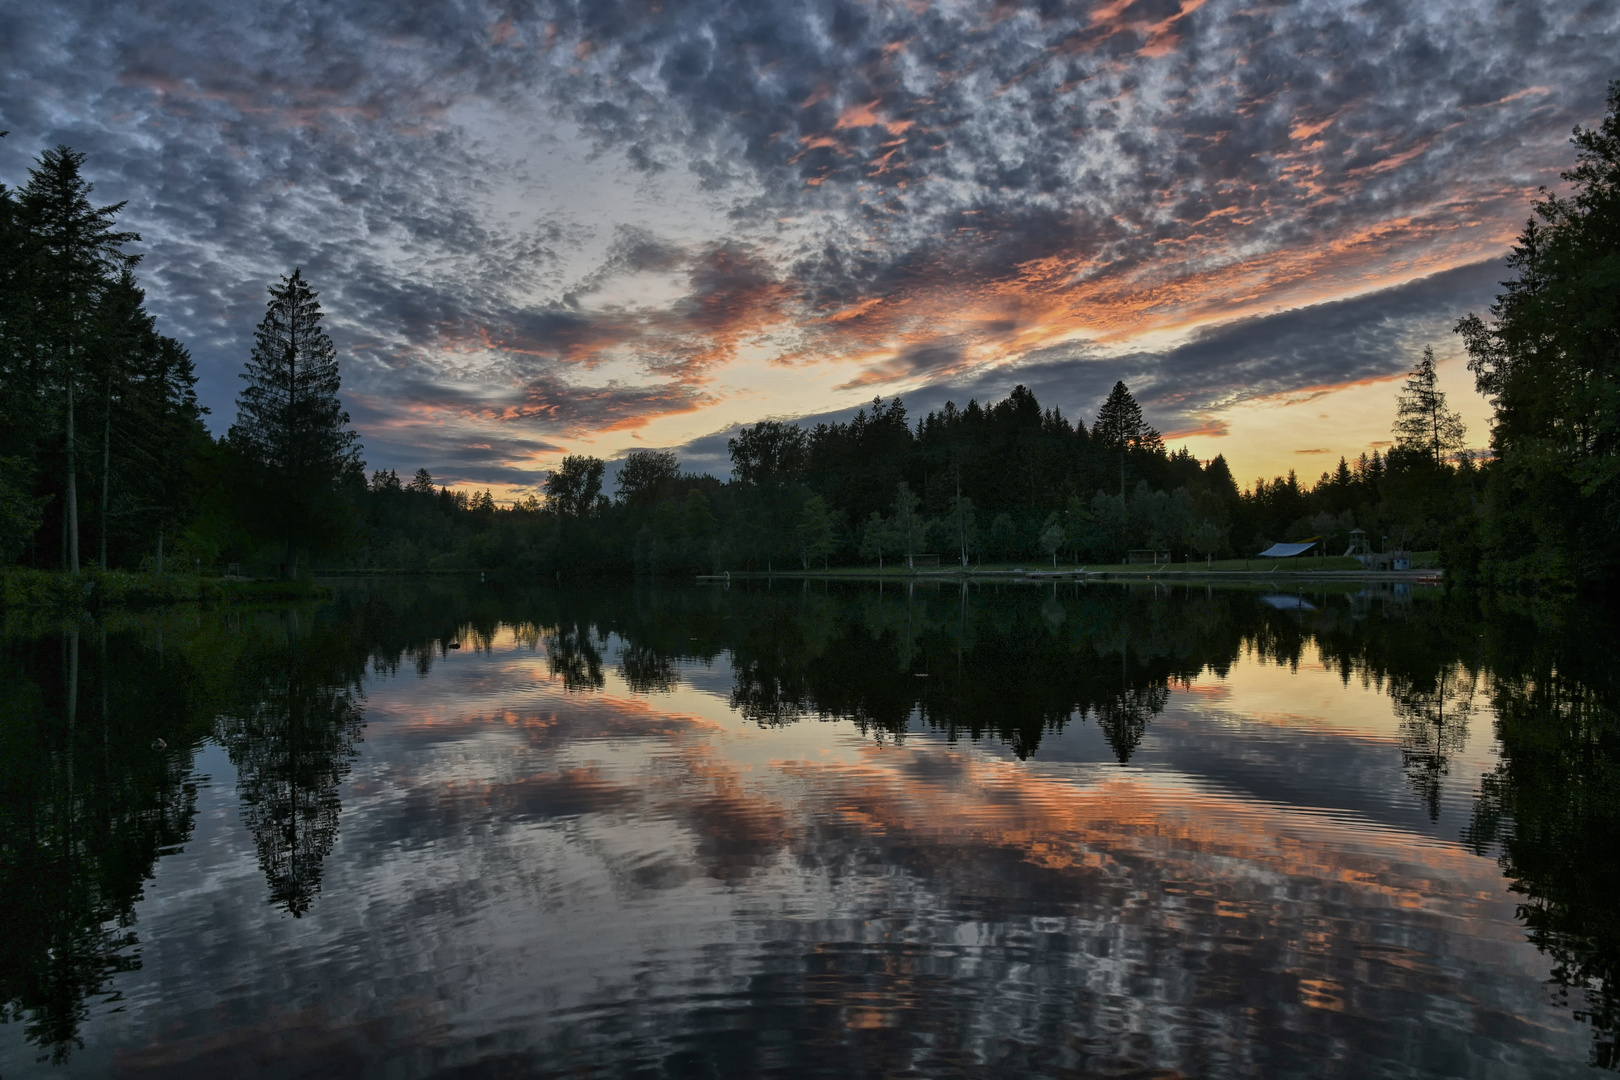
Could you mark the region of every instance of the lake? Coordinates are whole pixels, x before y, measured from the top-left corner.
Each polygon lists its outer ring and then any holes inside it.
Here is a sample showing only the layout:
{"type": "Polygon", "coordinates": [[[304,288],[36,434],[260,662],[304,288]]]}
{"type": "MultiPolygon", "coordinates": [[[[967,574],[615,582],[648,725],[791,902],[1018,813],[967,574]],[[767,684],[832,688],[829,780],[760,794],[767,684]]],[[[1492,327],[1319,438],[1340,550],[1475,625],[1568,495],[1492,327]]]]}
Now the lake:
{"type": "Polygon", "coordinates": [[[750,1077],[757,1076],[1594,1077],[1615,1066],[1620,1010],[1620,695],[1610,618],[1578,607],[1501,607],[1392,584],[1272,591],[1197,585],[880,585],[780,579],[711,587],[574,585],[542,589],[444,579],[337,583],[333,600],[287,608],[180,608],[70,621],[10,613],[0,654],[0,1076],[750,1077]]]}

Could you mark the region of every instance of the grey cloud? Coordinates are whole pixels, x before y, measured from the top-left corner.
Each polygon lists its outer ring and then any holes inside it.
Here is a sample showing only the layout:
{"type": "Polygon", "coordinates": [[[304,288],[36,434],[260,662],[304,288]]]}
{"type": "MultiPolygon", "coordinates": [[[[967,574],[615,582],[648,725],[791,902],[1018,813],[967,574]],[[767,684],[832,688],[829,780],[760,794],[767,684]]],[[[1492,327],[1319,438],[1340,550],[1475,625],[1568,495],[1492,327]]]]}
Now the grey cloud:
{"type": "Polygon", "coordinates": [[[1004,396],[1016,382],[1029,386],[1041,401],[1089,424],[1115,380],[1127,381],[1151,421],[1166,431],[1197,426],[1207,415],[1246,400],[1294,390],[1388,377],[1410,369],[1424,343],[1446,353],[1455,320],[1470,310],[1485,310],[1505,272],[1501,262],[1491,261],[1469,265],[1354,298],[1237,320],[1199,332],[1186,342],[1166,351],[1107,356],[1084,348],[1061,347],[1032,355],[1022,363],[989,370],[968,382],[928,388],[929,398],[948,392],[961,404],[975,395],[981,402],[1004,396]]]}
{"type": "MultiPolygon", "coordinates": [[[[356,396],[463,404],[456,356],[474,344],[502,357],[495,372],[518,407],[505,422],[554,434],[631,420],[635,410],[700,407],[704,374],[730,355],[710,342],[768,314],[818,316],[866,299],[1066,289],[1084,285],[1102,298],[1130,295],[1155,273],[1219,273],[1235,251],[1346,251],[1399,266],[1399,244],[1446,244],[1460,221],[1517,221],[1535,184],[1550,181],[1571,124],[1595,121],[1620,45],[1620,10],[1572,1],[1541,4],[1203,4],[1142,0],[1110,15],[1101,4],[1001,4],[993,20],[976,10],[811,0],[719,5],[698,0],[379,4],[350,0],[317,8],[76,0],[27,11],[12,0],[0,56],[0,178],[19,183],[33,154],[59,140],[86,151],[101,197],[132,200],[125,219],[145,234],[143,275],[163,328],[192,344],[217,426],[224,427],[267,282],[301,264],[322,288],[356,396]],[[679,172],[732,197],[733,234],[688,247],[608,221],[562,218],[519,229],[505,226],[482,202],[507,168],[455,120],[457,108],[486,102],[555,111],[655,184],[679,172]],[[582,312],[578,302],[616,275],[652,271],[688,274],[689,296],[651,316],[582,312]],[[637,352],[654,386],[575,389],[569,357],[620,344],[637,352]],[[596,270],[565,281],[559,264],[594,234],[614,236],[596,270]],[[805,243],[768,250],[751,243],[788,217],[810,222],[805,243]],[[1027,268],[1045,259],[1074,264],[1072,276],[1025,284],[1027,268]]],[[[921,393],[1000,392],[1008,375],[1085,416],[1117,372],[1129,372],[1162,427],[1245,396],[1394,371],[1412,327],[1441,319],[1442,292],[1479,304],[1479,267],[1357,300],[1230,324],[1169,352],[1106,361],[1075,347],[1010,358],[1013,365],[921,393]]],[[[912,377],[954,366],[955,339],[922,340],[909,328],[896,369],[912,377]]],[[[853,325],[799,329],[808,355],[851,352],[853,325]]],[[[1281,267],[1256,289],[1289,287],[1304,265],[1281,267]]],[[[1011,335],[1024,315],[983,331],[1011,335]]],[[[862,333],[899,335],[879,319],[862,333]]]]}
{"type": "MultiPolygon", "coordinates": [[[[1198,427],[1225,408],[1242,401],[1303,388],[1388,377],[1410,369],[1425,343],[1444,353],[1457,317],[1470,310],[1483,311],[1493,298],[1505,267],[1493,261],[1473,264],[1358,297],[1239,320],[1204,331],[1171,350],[1110,356],[1086,349],[1067,346],[1035,353],[1022,362],[928,383],[902,395],[913,421],[953,400],[960,407],[975,399],[983,405],[1005,397],[1016,384],[1027,385],[1041,402],[1089,425],[1114,382],[1124,379],[1142,403],[1149,420],[1165,431],[1198,427]]],[[[729,476],[728,438],[735,434],[735,426],[672,448],[687,469],[729,476]]],[[[802,426],[849,420],[859,406],[784,418],[802,426]]],[[[944,344],[916,346],[913,364],[925,369],[927,357],[952,358],[956,351],[944,344]]]]}

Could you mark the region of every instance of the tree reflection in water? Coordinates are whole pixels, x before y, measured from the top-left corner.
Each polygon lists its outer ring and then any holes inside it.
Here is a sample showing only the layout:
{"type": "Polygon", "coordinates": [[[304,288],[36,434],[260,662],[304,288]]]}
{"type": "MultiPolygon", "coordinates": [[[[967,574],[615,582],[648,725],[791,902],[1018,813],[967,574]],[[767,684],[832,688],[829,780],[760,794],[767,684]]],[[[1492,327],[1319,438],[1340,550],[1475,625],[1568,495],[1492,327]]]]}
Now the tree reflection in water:
{"type": "Polygon", "coordinates": [[[1526,619],[1506,620],[1491,626],[1490,697],[1502,762],[1483,779],[1466,840],[1478,851],[1499,850],[1501,866],[1523,899],[1517,910],[1531,940],[1553,960],[1553,982],[1595,1031],[1594,1064],[1620,1070],[1620,861],[1614,856],[1620,831],[1620,695],[1613,658],[1613,627],[1578,617],[1549,628],[1526,619]]]}
{"type": "Polygon", "coordinates": [[[141,967],[133,908],[159,855],[182,844],[191,833],[196,798],[184,717],[193,680],[177,653],[157,648],[162,636],[114,633],[86,621],[72,623],[56,634],[7,639],[0,659],[0,841],[0,1023],[22,1023],[24,1034],[50,1061],[62,1062],[80,1043],[80,1030],[94,998],[116,999],[114,977],[141,967]]]}
{"type": "Polygon", "coordinates": [[[583,622],[559,626],[546,639],[550,674],[562,679],[565,689],[571,691],[601,689],[605,684],[601,648],[593,639],[591,626],[583,622]]]}
{"type": "Polygon", "coordinates": [[[1419,687],[1409,679],[1392,680],[1390,688],[1395,714],[1399,718],[1403,767],[1412,786],[1419,795],[1433,821],[1438,821],[1443,782],[1449,774],[1451,760],[1466,748],[1477,680],[1473,673],[1459,667],[1441,667],[1432,680],[1419,687]]]}
{"type": "Polygon", "coordinates": [[[304,637],[297,632],[296,612],[282,641],[264,646],[244,658],[238,685],[243,689],[238,708],[218,719],[214,733],[237,769],[242,818],[253,836],[272,902],[297,918],[306,913],[320,889],[322,865],[336,839],[341,808],[338,791],[356,755],[363,723],[358,675],[348,663],[347,640],[327,641],[325,633],[304,637]]]}
{"type": "Polygon", "coordinates": [[[69,1054],[94,999],[112,993],[118,973],[139,966],[133,907],[159,856],[187,840],[196,806],[189,752],[212,734],[239,770],[238,799],[275,905],[298,916],[315,904],[340,825],[342,784],[360,748],[364,668],[426,676],[453,643],[484,647],[506,626],[530,648],[544,644],[550,671],[569,693],[604,689],[611,663],[632,693],[665,693],[681,683],[683,662],[727,657],[737,712],[763,726],[841,718],[886,741],[926,728],[950,738],[993,739],[1028,757],[1054,732],[1094,724],[1119,763],[1140,762],[1175,691],[1210,673],[1222,677],[1245,655],[1290,668],[1312,660],[1387,693],[1400,730],[1398,753],[1418,805],[1439,821],[1443,802],[1476,786],[1454,766],[1475,715],[1493,714],[1500,763],[1479,782],[1464,840],[1477,853],[1495,852],[1521,903],[1518,914],[1580,1017],[1594,1028],[1594,1062],[1613,1069],[1620,1016],[1620,876],[1611,849],[1620,829],[1620,722],[1610,623],[1595,614],[1517,613],[1434,596],[1320,595],[1308,609],[1277,610],[1242,590],[1087,588],[776,587],[483,591],[446,583],[394,583],[346,589],[322,613],[151,615],[112,632],[92,624],[9,632],[0,659],[0,784],[0,1011],[50,1058],[69,1054]]]}

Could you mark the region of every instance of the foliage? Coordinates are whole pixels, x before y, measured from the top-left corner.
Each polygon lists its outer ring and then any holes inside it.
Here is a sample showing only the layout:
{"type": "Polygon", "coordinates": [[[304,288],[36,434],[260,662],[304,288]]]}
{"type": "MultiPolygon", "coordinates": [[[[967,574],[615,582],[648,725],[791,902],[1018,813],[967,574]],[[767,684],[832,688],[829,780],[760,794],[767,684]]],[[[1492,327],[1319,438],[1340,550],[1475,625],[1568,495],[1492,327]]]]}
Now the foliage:
{"type": "Polygon", "coordinates": [[[568,455],[562,462],[560,468],[551,472],[546,482],[547,505],[552,512],[565,517],[583,517],[599,512],[604,501],[601,492],[606,464],[600,459],[579,455],[568,455]]]}
{"type": "Polygon", "coordinates": [[[343,509],[343,482],[357,478],[363,469],[357,438],[338,397],[341,381],[335,347],[321,325],[323,314],[316,293],[297,268],[270,289],[266,312],[255,333],[255,346],[242,377],[247,384],[237,399],[238,414],[228,437],[244,468],[243,489],[249,500],[245,513],[262,534],[283,542],[285,553],[284,577],[297,577],[300,550],[331,548],[342,538],[346,519],[343,509]]]}
{"type": "Polygon", "coordinates": [[[72,151],[47,153],[22,198],[0,187],[0,248],[16,257],[0,266],[0,363],[5,364],[3,454],[14,461],[0,478],[0,539],[29,567],[73,567],[79,491],[95,497],[83,524],[108,569],[180,564],[296,573],[301,548],[323,569],[504,570],[522,574],[691,574],[719,570],[846,565],[932,551],[951,561],[1117,563],[1134,547],[1167,552],[1177,561],[1251,555],[1276,541],[1320,537],[1330,555],[1345,551],[1359,529],[1375,549],[1440,549],[1449,579],[1529,584],[1612,576],[1620,528],[1613,432],[1614,274],[1617,123],[1612,115],[1598,131],[1577,131],[1576,194],[1539,203],[1489,327],[1476,318],[1462,327],[1480,385],[1498,401],[1491,462],[1460,452],[1463,428],[1438,389],[1432,350],[1424,349],[1394,406],[1395,448],[1341,461],[1318,477],[1261,477],[1241,489],[1225,459],[1168,450],[1125,383],[1115,383],[1089,430],[1016,385],[1003,400],[945,405],[913,420],[899,398],[878,398],[846,420],[805,426],[774,419],[741,428],[730,440],[731,479],[687,474],[670,451],[635,451],[618,466],[615,499],[603,492],[609,462],[570,454],[533,494],[500,506],[490,490],[451,490],[420,468],[408,480],[381,470],[367,482],[338,397],[339,371],[314,292],[298,270],[273,288],[230,437],[216,442],[202,429],[190,359],[181,345],[157,333],[113,222],[117,207],[95,208],[72,151]],[[83,301],[73,316],[38,288],[54,258],[83,301]],[[82,221],[79,263],[65,261],[69,220],[82,221]],[[82,467],[98,435],[101,463],[82,467]]]}
{"type": "Polygon", "coordinates": [[[622,464],[617,477],[616,490],[619,501],[629,504],[645,504],[672,493],[680,478],[680,466],[675,454],[665,451],[642,450],[631,452],[622,464]]]}
{"type": "Polygon", "coordinates": [[[1432,347],[1425,346],[1419,364],[1409,376],[1397,400],[1397,419],[1393,428],[1396,452],[1424,456],[1439,468],[1454,460],[1464,447],[1465,427],[1459,415],[1447,407],[1445,393],[1437,389],[1437,372],[1432,347]]]}
{"type": "Polygon", "coordinates": [[[0,186],[0,455],[10,460],[4,481],[22,500],[7,499],[6,520],[18,529],[33,517],[29,503],[42,512],[21,550],[32,565],[78,570],[84,540],[95,543],[101,566],[150,548],[160,530],[189,514],[188,461],[202,434],[190,357],[179,343],[157,334],[132,271],[138,259],[123,250],[139,236],[116,227],[121,204],[98,206],[90,199],[95,187],[82,174],[83,155],[61,146],[44,152],[20,192],[0,186]]]}
{"type": "Polygon", "coordinates": [[[0,560],[7,560],[17,557],[44,520],[43,508],[49,497],[31,496],[31,470],[22,458],[0,458],[0,560]]]}
{"type": "Polygon", "coordinates": [[[1158,432],[1146,423],[1139,405],[1129,391],[1124,381],[1115,384],[1101,408],[1091,436],[1104,448],[1116,450],[1129,448],[1157,451],[1162,447],[1162,440],[1158,432]]]}
{"type": "Polygon", "coordinates": [[[1458,545],[1468,556],[1464,569],[1492,583],[1532,585],[1589,581],[1614,585],[1620,578],[1620,81],[1610,86],[1607,114],[1597,128],[1575,130],[1576,165],[1562,175],[1575,189],[1565,198],[1544,193],[1508,261],[1515,274],[1490,308],[1490,323],[1472,314],[1458,324],[1478,387],[1493,404],[1491,444],[1497,460],[1490,469],[1477,530],[1458,545]]]}

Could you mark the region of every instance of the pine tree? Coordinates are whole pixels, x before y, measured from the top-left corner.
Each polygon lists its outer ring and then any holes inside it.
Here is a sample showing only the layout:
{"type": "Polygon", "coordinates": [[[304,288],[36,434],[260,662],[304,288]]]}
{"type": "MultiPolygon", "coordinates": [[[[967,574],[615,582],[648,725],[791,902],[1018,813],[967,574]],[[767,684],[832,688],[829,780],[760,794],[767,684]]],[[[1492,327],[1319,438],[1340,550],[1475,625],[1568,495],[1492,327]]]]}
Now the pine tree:
{"type": "Polygon", "coordinates": [[[211,445],[195,392],[197,377],[189,351],[175,339],[159,335],[144,357],[137,392],[125,414],[132,430],[126,441],[132,444],[133,471],[128,483],[139,505],[131,512],[138,526],[137,535],[144,538],[156,533],[156,571],[164,570],[164,536],[170,529],[183,523],[192,511],[197,493],[193,470],[204,447],[211,445]],[[137,440],[133,428],[140,426],[142,435],[137,440]]]}
{"type": "Polygon", "coordinates": [[[1125,496],[1125,450],[1144,450],[1156,453],[1162,450],[1162,439],[1160,433],[1146,423],[1140,407],[1123,381],[1117,381],[1103,405],[1091,432],[1092,438],[1105,448],[1116,450],[1120,453],[1120,470],[1121,498],[1125,496]]]}
{"type": "Polygon", "coordinates": [[[247,385],[237,399],[238,417],[228,436],[253,473],[252,486],[260,497],[260,523],[286,546],[286,574],[296,576],[300,549],[329,541],[336,534],[339,486],[345,476],[363,470],[358,439],[339,400],[340,376],[334,344],[321,326],[322,314],[317,294],[298,270],[270,288],[266,314],[256,330],[254,350],[242,376],[247,385]]]}
{"type": "Polygon", "coordinates": [[[1430,458],[1436,466],[1443,465],[1462,450],[1466,429],[1459,415],[1447,409],[1445,393],[1437,389],[1437,374],[1433,349],[1426,346],[1417,367],[1409,376],[1396,404],[1398,417],[1393,429],[1397,450],[1430,458]]]}
{"type": "Polygon", "coordinates": [[[65,504],[69,570],[77,574],[80,562],[77,480],[77,427],[76,400],[96,322],[96,308],[107,290],[138,258],[124,254],[122,245],[141,239],[137,233],[116,231],[114,219],[125,203],[94,207],[89,197],[94,188],[80,173],[84,155],[61,145],[43,154],[21,194],[19,209],[23,228],[27,230],[29,294],[24,301],[32,344],[26,375],[35,383],[48,382],[61,401],[65,457],[65,504]]]}
{"type": "Polygon", "coordinates": [[[1101,408],[1092,429],[1092,437],[1104,446],[1113,449],[1125,448],[1131,445],[1145,433],[1147,427],[1140,407],[1123,381],[1118,381],[1115,385],[1101,408]]]}
{"type": "Polygon", "coordinates": [[[1575,129],[1576,164],[1562,175],[1572,188],[1566,197],[1544,193],[1507,261],[1513,275],[1491,306],[1489,322],[1471,314],[1458,323],[1478,389],[1493,405],[1490,439],[1497,461],[1490,467],[1481,536],[1485,575],[1503,581],[1571,583],[1583,579],[1620,583],[1620,299],[1620,80],[1609,86],[1607,113],[1597,127],[1575,129]]]}
{"type": "Polygon", "coordinates": [[[30,337],[26,287],[31,238],[23,224],[21,205],[10,188],[0,182],[0,455],[34,454],[40,402],[30,337]]]}

